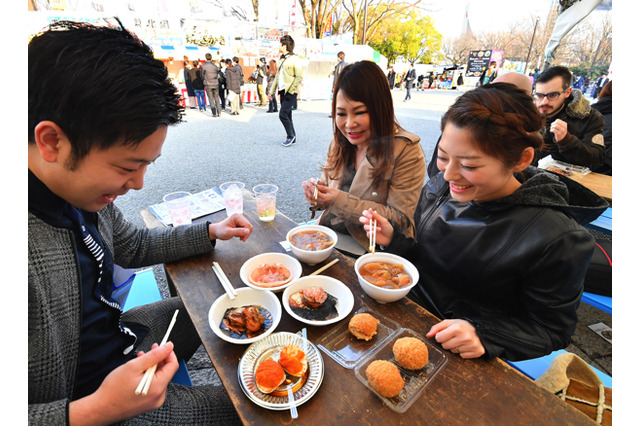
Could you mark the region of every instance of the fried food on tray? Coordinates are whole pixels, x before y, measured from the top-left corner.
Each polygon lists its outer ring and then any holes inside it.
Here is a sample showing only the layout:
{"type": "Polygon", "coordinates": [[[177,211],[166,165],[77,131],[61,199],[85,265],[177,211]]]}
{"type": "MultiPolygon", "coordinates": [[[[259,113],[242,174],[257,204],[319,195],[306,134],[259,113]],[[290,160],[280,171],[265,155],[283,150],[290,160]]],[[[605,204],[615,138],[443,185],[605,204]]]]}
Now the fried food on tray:
{"type": "Polygon", "coordinates": [[[270,358],[269,358],[259,364],[255,372],[255,376],[256,384],[259,390],[265,393],[271,393],[281,384],[286,380],[286,375],[281,365],[277,362],[270,358]]]}
{"type": "Polygon", "coordinates": [[[266,288],[272,288],[281,286],[291,281],[291,272],[283,265],[279,263],[268,263],[260,265],[250,273],[248,278],[250,283],[259,287],[266,288]]]}
{"type": "Polygon", "coordinates": [[[375,391],[382,396],[388,398],[392,398],[398,395],[404,387],[404,382],[397,367],[391,362],[384,360],[375,360],[366,368],[366,374],[368,382],[375,391]]]}
{"type": "Polygon", "coordinates": [[[424,342],[419,339],[412,337],[402,337],[404,338],[397,339],[393,346],[393,353],[397,363],[404,368],[411,370],[418,370],[423,368],[427,365],[429,358],[428,348],[424,342]]]}
{"type": "Polygon", "coordinates": [[[377,334],[377,325],[379,324],[379,320],[378,320],[370,314],[366,313],[360,313],[353,316],[350,320],[348,325],[349,331],[352,335],[358,339],[368,341],[372,339],[375,334],[377,334]]]}
{"type": "Polygon", "coordinates": [[[287,373],[293,376],[300,377],[305,373],[308,367],[308,363],[306,355],[297,345],[287,345],[281,350],[279,362],[287,373]]]}

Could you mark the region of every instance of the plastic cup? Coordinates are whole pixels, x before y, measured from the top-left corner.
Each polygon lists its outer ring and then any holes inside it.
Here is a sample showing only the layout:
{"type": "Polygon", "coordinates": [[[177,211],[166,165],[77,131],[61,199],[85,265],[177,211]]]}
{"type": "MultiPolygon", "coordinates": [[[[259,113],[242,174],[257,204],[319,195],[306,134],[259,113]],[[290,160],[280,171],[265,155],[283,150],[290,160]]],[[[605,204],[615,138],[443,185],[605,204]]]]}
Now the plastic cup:
{"type": "Polygon", "coordinates": [[[242,191],[245,187],[244,183],[235,181],[233,182],[227,182],[220,185],[224,201],[227,214],[228,217],[235,213],[243,214],[243,195],[242,191]]]}
{"type": "Polygon", "coordinates": [[[182,191],[166,194],[163,198],[172,220],[173,226],[187,225],[192,223],[191,216],[191,193],[182,191]]]}
{"type": "Polygon", "coordinates": [[[264,222],[274,221],[276,209],[276,194],[279,188],[275,185],[269,184],[261,184],[253,187],[253,191],[256,195],[258,215],[259,219],[264,222]]]}

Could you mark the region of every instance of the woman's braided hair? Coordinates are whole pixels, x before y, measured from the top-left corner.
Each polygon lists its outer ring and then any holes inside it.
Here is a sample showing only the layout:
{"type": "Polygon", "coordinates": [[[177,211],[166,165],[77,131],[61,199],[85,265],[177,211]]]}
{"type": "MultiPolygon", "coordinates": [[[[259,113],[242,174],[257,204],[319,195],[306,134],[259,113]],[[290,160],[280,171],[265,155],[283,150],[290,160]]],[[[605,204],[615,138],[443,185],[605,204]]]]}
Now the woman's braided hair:
{"type": "Polygon", "coordinates": [[[531,147],[538,152],[543,146],[542,130],[544,126],[544,119],[535,105],[531,96],[514,85],[507,83],[492,83],[468,92],[460,96],[444,115],[441,122],[441,129],[444,130],[446,124],[451,124],[470,131],[479,148],[485,153],[501,160],[506,167],[511,167],[519,161],[525,148],[531,147]]]}

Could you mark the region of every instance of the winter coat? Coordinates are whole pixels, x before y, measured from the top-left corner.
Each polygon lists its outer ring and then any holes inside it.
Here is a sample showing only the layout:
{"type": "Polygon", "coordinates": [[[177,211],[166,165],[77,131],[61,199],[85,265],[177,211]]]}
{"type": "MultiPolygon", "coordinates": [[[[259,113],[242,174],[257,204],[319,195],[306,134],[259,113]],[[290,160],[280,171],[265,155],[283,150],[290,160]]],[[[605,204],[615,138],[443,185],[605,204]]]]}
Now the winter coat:
{"type": "Polygon", "coordinates": [[[285,91],[285,93],[293,94],[297,94],[303,77],[303,71],[299,57],[292,53],[281,58],[276,73],[276,82],[272,87],[268,94],[274,95],[276,89],[285,91]],[[284,84],[285,88],[278,87],[278,83],[281,73],[283,73],[284,84]]]}
{"type": "Polygon", "coordinates": [[[205,61],[201,66],[201,72],[203,83],[206,88],[218,88],[218,67],[211,61],[205,61]]]}
{"type": "Polygon", "coordinates": [[[603,167],[596,169],[597,172],[611,174],[612,162],[612,96],[606,96],[599,99],[596,103],[591,105],[591,107],[601,113],[605,122],[603,134],[606,154],[603,167]]]}
{"type": "MultiPolygon", "coordinates": [[[[540,158],[550,155],[556,160],[580,166],[592,167],[602,164],[605,159],[606,152],[604,144],[603,130],[605,122],[600,112],[592,108],[590,103],[579,90],[573,89],[570,95],[565,102],[564,108],[556,115],[547,119],[543,135],[546,147],[540,152],[540,158]],[[557,118],[567,122],[567,135],[560,141],[555,142],[555,136],[550,130],[550,126],[557,118]]],[[[533,165],[538,165],[536,160],[533,165]]]]}
{"type": "Polygon", "coordinates": [[[232,66],[226,68],[225,73],[226,81],[228,90],[234,91],[237,95],[241,93],[241,73],[238,69],[238,67],[232,66]]]}
{"type": "Polygon", "coordinates": [[[473,324],[486,351],[484,358],[501,357],[511,360],[537,358],[568,345],[575,330],[585,274],[594,249],[594,239],[582,225],[596,219],[608,206],[607,202],[581,185],[565,177],[533,167],[529,167],[520,174],[521,186],[509,196],[486,202],[457,202],[450,196],[448,183],[441,172],[428,181],[423,190],[415,213],[416,239],[406,238],[397,231],[386,250],[406,257],[419,269],[419,284],[412,289],[410,297],[441,319],[463,318],[473,324]]]}
{"type": "Polygon", "coordinates": [[[189,76],[193,86],[194,90],[204,90],[204,86],[203,81],[201,75],[201,69],[193,68],[189,70],[189,76]]]}
{"type": "Polygon", "coordinates": [[[183,72],[185,85],[186,87],[188,96],[192,97],[195,96],[195,90],[194,92],[193,82],[190,75],[190,69],[186,67],[185,66],[183,72]]]}
{"type": "MultiPolygon", "coordinates": [[[[415,236],[415,225],[413,221],[413,216],[420,194],[420,190],[424,183],[425,171],[424,153],[419,143],[420,138],[416,135],[406,131],[397,132],[393,140],[393,152],[394,160],[391,167],[386,173],[381,183],[375,187],[370,176],[373,159],[368,156],[363,160],[355,174],[347,192],[341,191],[334,202],[325,210],[320,219],[319,224],[331,227],[337,225],[344,224],[349,234],[364,247],[368,247],[369,242],[366,234],[358,220],[363,210],[372,208],[395,224],[399,230],[408,236],[415,236]]],[[[334,179],[330,179],[328,173],[324,172],[320,180],[327,183],[329,187],[340,189],[342,185],[342,173],[334,179]]]]}

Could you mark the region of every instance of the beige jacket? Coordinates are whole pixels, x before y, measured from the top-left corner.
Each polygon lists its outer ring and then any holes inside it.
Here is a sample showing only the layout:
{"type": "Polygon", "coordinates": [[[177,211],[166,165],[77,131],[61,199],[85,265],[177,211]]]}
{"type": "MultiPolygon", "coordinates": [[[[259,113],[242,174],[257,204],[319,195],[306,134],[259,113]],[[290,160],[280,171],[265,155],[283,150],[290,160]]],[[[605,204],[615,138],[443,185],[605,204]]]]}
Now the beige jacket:
{"type": "MultiPolygon", "coordinates": [[[[270,96],[274,94],[276,90],[280,76],[280,73],[284,73],[283,77],[285,86],[285,93],[295,94],[298,93],[299,87],[303,77],[303,70],[300,58],[294,54],[289,54],[285,59],[279,63],[274,82],[269,92],[270,96]]],[[[278,88],[278,90],[283,90],[283,88],[278,88]]]]}
{"type": "MultiPolygon", "coordinates": [[[[362,211],[371,208],[392,222],[394,226],[406,235],[412,238],[415,234],[415,225],[413,217],[424,182],[426,169],[423,150],[419,143],[420,139],[417,135],[402,130],[394,137],[394,165],[386,174],[379,187],[373,187],[370,175],[372,167],[369,156],[365,158],[356,173],[348,193],[341,191],[334,203],[325,210],[318,222],[326,226],[344,223],[351,236],[366,248],[370,244],[367,235],[359,221],[362,211]],[[333,220],[328,219],[331,213],[336,216],[333,220]]],[[[325,171],[322,176],[321,181],[328,182],[328,186],[339,189],[342,183],[341,175],[335,180],[330,179],[325,171]]]]}

